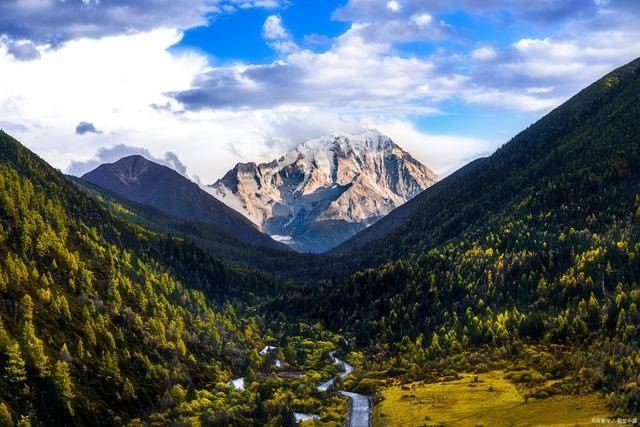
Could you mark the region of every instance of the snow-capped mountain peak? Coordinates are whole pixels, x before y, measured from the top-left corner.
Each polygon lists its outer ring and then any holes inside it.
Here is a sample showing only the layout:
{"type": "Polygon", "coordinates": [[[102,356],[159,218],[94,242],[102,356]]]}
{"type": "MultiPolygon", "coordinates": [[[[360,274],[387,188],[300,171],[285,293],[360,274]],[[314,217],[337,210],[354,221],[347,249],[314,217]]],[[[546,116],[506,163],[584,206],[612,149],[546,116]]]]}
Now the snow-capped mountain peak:
{"type": "Polygon", "coordinates": [[[220,180],[208,188],[209,192],[235,209],[243,213],[266,232],[303,250],[321,251],[338,244],[416,195],[435,181],[435,174],[404,151],[387,136],[375,130],[370,130],[358,135],[338,133],[304,142],[278,159],[268,163],[239,163],[220,180]]]}

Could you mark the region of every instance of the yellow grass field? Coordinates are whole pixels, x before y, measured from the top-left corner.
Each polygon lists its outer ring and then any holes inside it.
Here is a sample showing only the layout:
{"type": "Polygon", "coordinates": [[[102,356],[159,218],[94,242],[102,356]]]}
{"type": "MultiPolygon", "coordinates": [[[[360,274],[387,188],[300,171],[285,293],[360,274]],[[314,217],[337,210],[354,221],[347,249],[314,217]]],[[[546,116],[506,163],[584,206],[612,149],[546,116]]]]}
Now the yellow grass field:
{"type": "Polygon", "coordinates": [[[602,397],[595,394],[584,396],[556,396],[545,399],[529,399],[527,403],[522,395],[511,382],[504,378],[505,373],[501,371],[494,371],[484,374],[463,374],[460,379],[448,382],[425,384],[420,382],[390,387],[382,391],[385,400],[374,407],[373,420],[374,427],[393,426],[411,427],[416,426],[561,426],[590,425],[593,417],[604,418],[610,414],[602,397]]]}

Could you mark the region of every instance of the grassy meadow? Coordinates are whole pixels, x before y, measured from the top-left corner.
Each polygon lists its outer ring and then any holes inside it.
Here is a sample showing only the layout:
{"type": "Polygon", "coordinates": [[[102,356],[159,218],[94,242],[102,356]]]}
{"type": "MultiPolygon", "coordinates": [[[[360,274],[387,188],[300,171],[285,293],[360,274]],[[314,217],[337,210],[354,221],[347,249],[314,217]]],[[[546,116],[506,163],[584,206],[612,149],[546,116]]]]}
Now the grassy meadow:
{"type": "Polygon", "coordinates": [[[380,393],[384,399],[374,407],[373,426],[430,426],[434,425],[479,426],[517,426],[550,425],[561,426],[590,425],[593,417],[607,417],[609,413],[602,396],[594,394],[582,396],[554,396],[543,399],[527,398],[507,377],[507,373],[503,371],[493,371],[481,374],[463,374],[456,379],[428,384],[417,382],[385,388],[380,393]]]}

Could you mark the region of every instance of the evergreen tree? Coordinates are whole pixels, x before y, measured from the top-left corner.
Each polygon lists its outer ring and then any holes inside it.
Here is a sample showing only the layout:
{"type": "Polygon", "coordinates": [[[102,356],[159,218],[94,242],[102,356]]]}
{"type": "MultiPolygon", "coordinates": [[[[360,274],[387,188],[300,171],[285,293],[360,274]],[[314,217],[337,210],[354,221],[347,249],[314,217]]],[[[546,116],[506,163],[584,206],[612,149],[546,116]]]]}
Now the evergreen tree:
{"type": "Polygon", "coordinates": [[[75,396],[73,390],[73,385],[71,376],[69,372],[69,368],[68,363],[62,360],[56,362],[52,375],[57,397],[71,416],[74,413],[72,403],[75,396]]]}

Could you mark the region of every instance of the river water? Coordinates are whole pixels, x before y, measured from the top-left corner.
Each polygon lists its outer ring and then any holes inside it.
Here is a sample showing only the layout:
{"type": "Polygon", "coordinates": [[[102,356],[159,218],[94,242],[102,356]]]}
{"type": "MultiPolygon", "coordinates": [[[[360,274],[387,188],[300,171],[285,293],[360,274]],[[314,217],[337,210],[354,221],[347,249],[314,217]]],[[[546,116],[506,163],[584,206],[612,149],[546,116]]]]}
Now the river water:
{"type": "MultiPolygon", "coordinates": [[[[371,412],[370,403],[368,397],[357,393],[349,392],[343,390],[338,392],[351,400],[351,405],[349,421],[349,427],[370,427],[371,412]]],[[[339,376],[343,378],[353,372],[353,366],[346,362],[334,356],[333,350],[330,355],[334,363],[342,365],[343,371],[339,376]]],[[[318,390],[325,391],[334,384],[335,380],[331,379],[318,385],[318,390]]]]}

